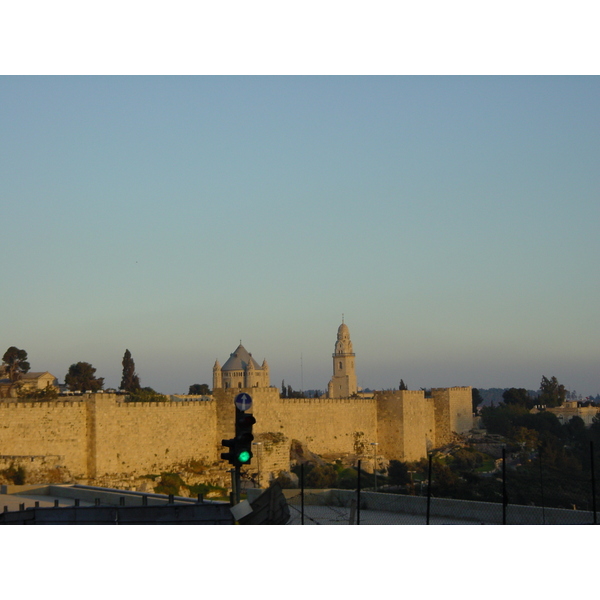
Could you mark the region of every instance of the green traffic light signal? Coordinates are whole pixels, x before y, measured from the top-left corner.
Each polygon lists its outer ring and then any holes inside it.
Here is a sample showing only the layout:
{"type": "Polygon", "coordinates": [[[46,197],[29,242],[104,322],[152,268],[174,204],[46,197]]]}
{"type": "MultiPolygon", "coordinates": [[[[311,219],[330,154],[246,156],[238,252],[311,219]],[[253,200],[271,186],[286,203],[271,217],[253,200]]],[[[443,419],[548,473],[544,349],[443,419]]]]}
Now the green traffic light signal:
{"type": "Polygon", "coordinates": [[[238,461],[241,463],[247,463],[250,461],[252,454],[248,451],[244,450],[238,454],[238,461]]]}

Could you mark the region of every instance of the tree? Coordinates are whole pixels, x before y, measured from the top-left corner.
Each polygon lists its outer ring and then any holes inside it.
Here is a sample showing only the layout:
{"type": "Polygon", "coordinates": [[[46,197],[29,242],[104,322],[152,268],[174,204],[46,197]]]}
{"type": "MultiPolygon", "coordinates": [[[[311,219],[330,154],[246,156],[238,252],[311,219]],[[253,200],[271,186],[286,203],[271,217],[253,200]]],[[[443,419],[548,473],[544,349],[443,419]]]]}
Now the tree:
{"type": "Polygon", "coordinates": [[[27,351],[19,349],[13,346],[7,350],[2,358],[9,380],[14,383],[21,379],[22,375],[26,373],[30,370],[30,365],[27,361],[27,351]]]}
{"type": "Polygon", "coordinates": [[[548,407],[554,407],[561,406],[566,396],[567,391],[564,386],[558,383],[557,378],[553,376],[549,379],[543,376],[540,386],[540,394],[538,399],[539,403],[548,407]]]}
{"type": "Polygon", "coordinates": [[[122,375],[122,379],[120,387],[123,390],[130,392],[134,392],[140,389],[140,383],[138,375],[135,372],[135,365],[130,352],[127,348],[122,361],[123,370],[122,375]]]}
{"type": "Polygon", "coordinates": [[[406,385],[403,380],[402,378],[400,381],[399,388],[399,390],[408,390],[407,386],[406,385]]]}
{"type": "Polygon", "coordinates": [[[83,392],[90,391],[95,392],[103,388],[104,382],[104,378],[96,378],[95,375],[96,369],[90,364],[86,362],[78,362],[70,366],[68,372],[65,377],[65,383],[71,391],[79,391],[83,392]]]}
{"type": "Polygon", "coordinates": [[[408,471],[408,467],[406,463],[401,461],[395,460],[391,460],[389,464],[388,471],[388,475],[391,485],[405,485],[410,483],[410,475],[408,471]]]}
{"type": "Polygon", "coordinates": [[[189,387],[188,395],[206,395],[210,394],[210,390],[208,385],[206,384],[194,384],[189,387]]]}
{"type": "Polygon", "coordinates": [[[166,395],[161,394],[150,387],[144,387],[132,392],[127,395],[127,401],[134,402],[164,402],[170,400],[166,395]]]}
{"type": "Polygon", "coordinates": [[[58,398],[58,390],[52,385],[48,384],[45,388],[32,390],[27,388],[19,391],[17,396],[22,399],[33,400],[53,400],[58,398]]]}
{"type": "Polygon", "coordinates": [[[476,413],[477,408],[483,401],[483,399],[478,389],[473,387],[472,392],[472,409],[473,413],[476,413]]]}
{"type": "Polygon", "coordinates": [[[511,404],[523,406],[530,410],[535,404],[537,399],[531,399],[527,390],[523,388],[511,388],[503,392],[502,396],[505,404],[511,404]]]}

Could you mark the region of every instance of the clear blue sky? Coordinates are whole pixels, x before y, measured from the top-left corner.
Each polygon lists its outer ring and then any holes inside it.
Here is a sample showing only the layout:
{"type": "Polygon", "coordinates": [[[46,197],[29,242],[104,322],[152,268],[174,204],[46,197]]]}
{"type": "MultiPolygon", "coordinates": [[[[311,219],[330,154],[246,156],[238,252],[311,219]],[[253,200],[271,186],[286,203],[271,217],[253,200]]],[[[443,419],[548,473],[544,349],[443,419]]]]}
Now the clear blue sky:
{"type": "Polygon", "coordinates": [[[0,78],[0,194],[2,275],[0,351],[13,345],[27,350],[33,371],[49,370],[62,381],[71,363],[90,361],[109,387],[119,386],[123,351],[131,350],[142,384],[166,393],[184,393],[192,383],[211,383],[215,358],[223,363],[241,340],[258,361],[268,358],[274,385],[301,386],[301,356],[304,388],[326,389],[337,328],[344,313],[354,345],[359,386],[376,388],[396,387],[401,377],[412,390],[428,386],[522,387],[537,389],[544,374],[584,394],[599,393],[600,118],[600,78],[594,77],[4,77],[0,78]]]}

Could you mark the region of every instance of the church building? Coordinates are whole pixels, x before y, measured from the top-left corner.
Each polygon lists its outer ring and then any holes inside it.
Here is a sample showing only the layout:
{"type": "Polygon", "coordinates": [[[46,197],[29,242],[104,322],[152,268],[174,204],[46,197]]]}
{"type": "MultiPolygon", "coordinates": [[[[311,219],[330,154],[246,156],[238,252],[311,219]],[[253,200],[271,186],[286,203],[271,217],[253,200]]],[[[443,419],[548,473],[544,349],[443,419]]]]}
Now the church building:
{"type": "Polygon", "coordinates": [[[261,367],[249,352],[240,344],[221,368],[217,359],[213,368],[213,389],[268,387],[270,386],[269,366],[264,359],[261,367]]]}

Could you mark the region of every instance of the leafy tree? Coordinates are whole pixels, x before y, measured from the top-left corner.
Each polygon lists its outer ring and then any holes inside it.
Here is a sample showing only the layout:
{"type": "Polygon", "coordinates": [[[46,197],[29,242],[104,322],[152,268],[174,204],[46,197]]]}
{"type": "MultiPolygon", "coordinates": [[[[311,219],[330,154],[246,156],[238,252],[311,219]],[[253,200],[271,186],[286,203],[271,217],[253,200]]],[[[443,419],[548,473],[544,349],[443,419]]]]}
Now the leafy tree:
{"type": "Polygon", "coordinates": [[[554,407],[561,406],[565,399],[567,391],[563,385],[559,384],[557,378],[553,376],[549,379],[544,376],[543,375],[540,387],[539,403],[548,407],[554,407]]]}
{"type": "Polygon", "coordinates": [[[189,387],[188,395],[206,395],[210,394],[210,390],[208,385],[206,384],[194,384],[189,387]]]}
{"type": "Polygon", "coordinates": [[[388,470],[388,474],[389,480],[392,485],[405,485],[410,483],[410,476],[408,470],[408,465],[404,462],[396,460],[391,460],[389,464],[388,470]]]}
{"type": "Polygon", "coordinates": [[[328,464],[320,465],[307,463],[305,466],[305,487],[312,488],[327,488],[332,487],[335,485],[337,478],[337,474],[334,468],[328,464]]]}
{"type": "Polygon", "coordinates": [[[287,389],[285,385],[285,381],[283,379],[282,381],[281,392],[281,396],[282,398],[286,398],[287,396],[287,389]]]}
{"type": "Polygon", "coordinates": [[[21,379],[22,375],[26,373],[30,370],[30,365],[27,361],[27,351],[19,349],[13,346],[8,348],[2,359],[6,372],[10,381],[14,383],[21,379]]]}
{"type": "Polygon", "coordinates": [[[18,392],[18,397],[22,399],[32,400],[52,400],[58,398],[58,390],[52,385],[48,384],[44,389],[23,389],[18,392]]]}
{"type": "Polygon", "coordinates": [[[408,388],[404,382],[402,378],[400,381],[399,388],[399,390],[408,390],[408,388]]]}
{"type": "Polygon", "coordinates": [[[528,409],[532,408],[538,400],[530,398],[528,391],[523,388],[511,388],[504,391],[502,395],[505,404],[512,404],[522,406],[528,409]]]}
{"type": "Polygon", "coordinates": [[[517,418],[525,414],[528,414],[526,409],[519,405],[509,405],[501,404],[498,406],[484,406],[482,410],[482,416],[485,428],[490,433],[510,437],[515,432],[515,422],[517,418]]]}
{"type": "Polygon", "coordinates": [[[483,464],[483,457],[481,453],[464,448],[460,448],[452,454],[452,463],[450,464],[450,468],[456,471],[466,471],[473,470],[482,464],[483,464]]]}
{"type": "Polygon", "coordinates": [[[483,399],[478,389],[473,387],[472,392],[472,408],[474,414],[477,410],[477,406],[483,402],[483,399]]]}
{"type": "Polygon", "coordinates": [[[140,383],[138,375],[135,372],[135,364],[132,358],[130,351],[126,348],[122,362],[123,369],[122,374],[122,379],[120,387],[123,390],[130,392],[134,392],[140,389],[140,383]]]}
{"type": "Polygon", "coordinates": [[[70,366],[68,372],[65,377],[65,383],[71,391],[82,391],[80,392],[90,391],[95,392],[103,388],[104,382],[104,378],[95,378],[96,369],[90,364],[86,362],[78,362],[70,366]]]}
{"type": "Polygon", "coordinates": [[[155,391],[152,387],[144,387],[128,394],[127,400],[131,402],[164,402],[169,400],[168,397],[155,391]]]}

